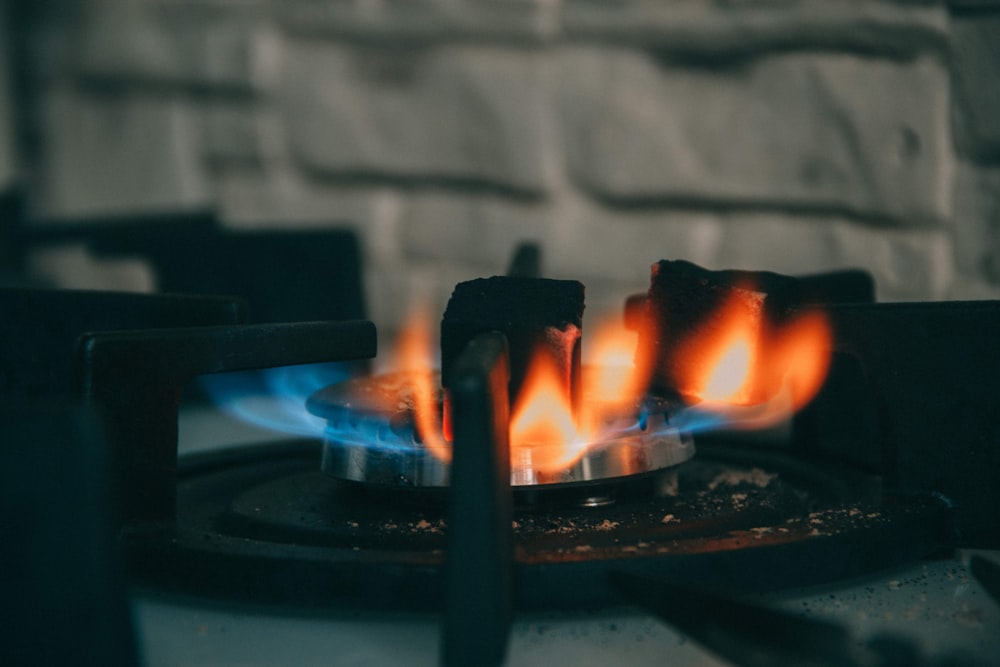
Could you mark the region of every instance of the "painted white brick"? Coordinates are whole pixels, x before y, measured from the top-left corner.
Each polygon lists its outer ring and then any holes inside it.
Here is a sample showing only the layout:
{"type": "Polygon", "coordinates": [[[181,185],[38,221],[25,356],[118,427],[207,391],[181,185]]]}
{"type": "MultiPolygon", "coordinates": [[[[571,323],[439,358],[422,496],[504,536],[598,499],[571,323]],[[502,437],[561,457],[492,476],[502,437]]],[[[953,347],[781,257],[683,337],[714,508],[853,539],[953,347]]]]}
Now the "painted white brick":
{"type": "Polygon", "coordinates": [[[458,40],[530,42],[576,39],[595,39],[647,44],[688,53],[744,52],[772,48],[788,48],[790,44],[814,44],[899,53],[941,45],[948,18],[943,8],[922,2],[849,2],[833,0],[784,0],[780,2],[724,3],[710,1],[664,2],[660,0],[394,0],[287,0],[277,5],[279,20],[289,33],[389,43],[458,40]]]}
{"type": "Polygon", "coordinates": [[[911,53],[924,49],[941,47],[949,23],[947,13],[938,3],[896,1],[806,0],[782,0],[775,2],[719,2],[711,0],[695,0],[684,2],[663,2],[659,0],[563,0],[562,17],[563,34],[570,38],[584,38],[654,46],[672,54],[701,55],[715,60],[721,55],[736,55],[788,48],[831,48],[892,53],[911,53]]]}
{"type": "Polygon", "coordinates": [[[100,78],[218,87],[247,90],[252,86],[252,55],[253,19],[238,5],[231,3],[214,7],[210,3],[142,2],[115,0],[90,4],[81,30],[77,66],[83,74],[100,78]]]}
{"type": "Polygon", "coordinates": [[[929,300],[944,298],[955,275],[954,245],[950,231],[942,229],[898,229],[878,228],[845,220],[771,215],[744,215],[725,216],[715,260],[708,266],[715,268],[765,269],[792,274],[800,274],[855,267],[869,270],[876,279],[878,299],[884,301],[929,300]]]}
{"type": "Polygon", "coordinates": [[[530,234],[543,245],[543,273],[549,277],[581,280],[586,286],[589,311],[618,313],[627,294],[645,291],[648,286],[650,265],[660,259],[686,259],[713,269],[737,268],[775,271],[795,275],[855,267],[870,270],[876,279],[879,298],[886,301],[941,299],[953,294],[952,283],[956,280],[955,247],[950,229],[880,228],[837,217],[771,213],[721,213],[652,209],[637,211],[611,209],[571,198],[561,202],[557,212],[546,204],[499,202],[491,198],[449,197],[439,194],[422,202],[417,218],[412,210],[403,216],[402,234],[406,262],[432,261],[446,267],[456,263],[478,269],[480,276],[501,273],[516,242],[530,234]]]}
{"type": "MultiPolygon", "coordinates": [[[[8,49],[0,47],[0,191],[6,188],[14,179],[17,172],[14,144],[14,107],[11,95],[8,49]]],[[[7,3],[0,0],[0,34],[7,34],[6,15],[7,3]]]]}
{"type": "Polygon", "coordinates": [[[550,207],[534,202],[525,202],[487,195],[479,196],[428,193],[409,196],[404,207],[401,228],[403,249],[407,257],[418,260],[455,261],[477,265],[490,275],[502,274],[506,269],[518,243],[526,241],[542,241],[547,236],[546,229],[552,216],[550,207]]]}
{"type": "Polygon", "coordinates": [[[563,54],[559,110],[569,171],[574,181],[597,197],[620,200],[744,205],[840,212],[878,220],[889,218],[908,224],[928,224],[947,219],[950,212],[949,178],[952,161],[948,115],[948,83],[944,65],[930,57],[904,62],[826,54],[794,54],[750,61],[738,69],[690,69],[664,65],[638,52],[622,50],[572,49],[563,54]]]}
{"type": "MultiPolygon", "coordinates": [[[[546,276],[580,279],[587,285],[588,313],[619,310],[624,296],[647,287],[650,262],[679,256],[713,268],[732,267],[802,273],[859,265],[874,272],[884,301],[989,294],[1000,277],[997,169],[962,170],[954,190],[947,74],[938,57],[949,23],[941,3],[802,0],[756,3],[625,0],[301,0],[112,0],[83,2],[86,21],[51,27],[49,40],[35,45],[46,81],[82,75],[85,83],[113,83],[104,93],[68,86],[42,98],[40,195],[43,213],[98,213],[202,206],[217,202],[225,224],[236,227],[353,226],[362,238],[372,319],[389,330],[397,328],[412,299],[425,294],[439,312],[456,282],[503,271],[518,240],[540,240],[546,276]],[[61,54],[77,43],[83,47],[67,68],[61,54]]],[[[3,104],[0,94],[0,186],[4,177],[3,104]]],[[[988,113],[971,118],[989,131],[988,113]]]]}
{"type": "Polygon", "coordinates": [[[231,170],[220,175],[217,186],[219,212],[224,225],[235,228],[312,228],[341,227],[355,229],[361,241],[365,262],[380,265],[400,264],[403,256],[399,230],[399,196],[388,188],[355,186],[331,187],[318,185],[295,175],[291,170],[274,169],[270,171],[252,170],[231,170]]]}
{"type": "Polygon", "coordinates": [[[984,167],[963,163],[957,172],[956,181],[954,228],[957,256],[960,270],[969,275],[983,277],[994,283],[1000,283],[1000,166],[984,167]]]}
{"type": "Polygon", "coordinates": [[[398,332],[408,316],[417,308],[426,308],[433,322],[439,322],[455,285],[460,282],[484,276],[480,268],[457,262],[412,262],[400,264],[380,265],[374,264],[365,268],[364,277],[370,317],[380,331],[379,341],[382,346],[384,333],[391,336],[398,332]]]}
{"type": "Polygon", "coordinates": [[[543,187],[542,85],[537,54],[502,49],[453,47],[395,53],[312,42],[289,44],[281,102],[292,153],[308,168],[334,176],[355,175],[406,180],[485,183],[535,192],[543,187]]]}
{"type": "Polygon", "coordinates": [[[656,210],[633,212],[616,211],[585,202],[570,200],[559,212],[559,223],[545,239],[547,267],[554,278],[579,279],[586,284],[592,278],[634,284],[641,292],[648,286],[650,264],[669,256],[686,258],[697,263],[705,263],[713,260],[720,229],[717,217],[711,214],[656,210]]]}
{"type": "Polygon", "coordinates": [[[287,169],[274,168],[269,170],[253,169],[233,169],[224,171],[218,176],[217,187],[220,215],[227,224],[234,227],[261,228],[278,225],[311,228],[350,223],[363,224],[373,218],[377,198],[388,195],[385,188],[343,187],[317,185],[287,169]]]}
{"type": "Polygon", "coordinates": [[[46,138],[44,159],[40,172],[39,207],[43,212],[54,215],[70,215],[200,208],[211,204],[210,180],[202,158],[199,110],[186,100],[161,97],[102,95],[87,94],[67,87],[58,87],[45,94],[42,127],[46,138]]]}
{"type": "Polygon", "coordinates": [[[950,300],[1000,300],[1000,284],[991,282],[982,276],[958,273],[949,286],[946,298],[950,300]]]}
{"type": "Polygon", "coordinates": [[[214,163],[236,162],[245,163],[259,163],[264,159],[260,131],[260,120],[253,106],[246,104],[215,102],[209,102],[203,111],[202,142],[206,156],[214,163]]]}
{"type": "Polygon", "coordinates": [[[955,82],[954,87],[959,133],[963,149],[972,156],[989,159],[995,162],[1000,161],[1000,65],[1000,17],[994,8],[993,13],[974,14],[954,19],[951,32],[952,62],[955,82]]]}
{"type": "Polygon", "coordinates": [[[650,265],[659,259],[685,259],[713,269],[769,270],[794,275],[854,267],[870,270],[876,278],[880,300],[944,299],[955,276],[954,245],[951,230],[933,229],[878,228],[840,218],[760,213],[715,214],[665,210],[619,211],[592,206],[580,206],[575,215],[565,217],[545,245],[552,277],[579,279],[588,286],[588,301],[591,295],[590,282],[636,287],[630,291],[644,291],[648,286],[650,265]]]}
{"type": "Polygon", "coordinates": [[[557,28],[559,3],[552,0],[506,0],[500,3],[493,0],[384,0],[377,2],[362,0],[285,0],[278,5],[278,16],[288,31],[292,33],[393,42],[456,39],[490,39],[537,40],[551,35],[557,28]]]}

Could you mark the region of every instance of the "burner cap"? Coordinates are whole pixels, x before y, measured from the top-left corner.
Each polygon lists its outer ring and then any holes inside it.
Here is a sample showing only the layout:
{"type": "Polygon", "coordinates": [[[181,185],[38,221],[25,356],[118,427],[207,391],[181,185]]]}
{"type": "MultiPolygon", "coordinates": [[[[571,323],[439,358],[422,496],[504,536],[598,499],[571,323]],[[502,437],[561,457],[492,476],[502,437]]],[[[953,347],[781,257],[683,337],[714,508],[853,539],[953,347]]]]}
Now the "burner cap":
{"type": "MultiPolygon", "coordinates": [[[[448,486],[450,465],[425,446],[416,431],[413,415],[413,382],[416,372],[400,372],[383,375],[357,378],[322,389],[311,396],[306,405],[310,412],[327,420],[321,470],[338,479],[392,487],[435,488],[448,486]]],[[[670,424],[678,405],[661,398],[648,398],[628,415],[609,425],[607,438],[587,445],[585,451],[566,467],[558,471],[540,470],[533,466],[531,449],[513,449],[511,465],[511,484],[515,487],[550,487],[621,479],[664,470],[690,459],[694,454],[693,438],[670,424]]],[[[438,390],[437,409],[442,405],[439,374],[434,374],[433,381],[438,390]]]]}

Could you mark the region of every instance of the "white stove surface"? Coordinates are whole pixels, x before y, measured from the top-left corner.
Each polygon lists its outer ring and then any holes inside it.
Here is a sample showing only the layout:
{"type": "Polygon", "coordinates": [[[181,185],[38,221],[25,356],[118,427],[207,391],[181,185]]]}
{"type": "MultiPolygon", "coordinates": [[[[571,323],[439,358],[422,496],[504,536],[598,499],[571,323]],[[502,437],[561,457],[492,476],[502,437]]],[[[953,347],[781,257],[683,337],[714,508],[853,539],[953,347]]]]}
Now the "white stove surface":
{"type": "MultiPolygon", "coordinates": [[[[296,665],[302,667],[325,666],[438,665],[440,628],[437,616],[376,613],[319,614],[210,607],[195,601],[179,601],[144,592],[135,596],[135,618],[147,666],[160,667],[296,665]]],[[[965,552],[958,558],[920,563],[871,578],[819,589],[764,595],[761,600],[799,614],[843,623],[860,642],[879,635],[895,635],[915,644],[925,662],[1000,665],[1000,608],[969,574],[964,564],[965,552]]],[[[576,667],[606,667],[610,665],[642,665],[713,666],[728,664],[649,615],[628,608],[601,612],[518,615],[509,637],[507,665],[572,665],[576,667]]],[[[986,556],[1000,560],[996,553],[986,556]]]]}
{"type": "MultiPolygon", "coordinates": [[[[359,612],[318,613],[291,609],[230,607],[223,603],[177,598],[146,591],[133,593],[134,617],[145,664],[151,667],[247,667],[283,665],[310,666],[438,665],[440,629],[437,616],[359,612]]],[[[924,663],[1000,665],[1000,607],[967,571],[968,552],[960,552],[953,558],[921,562],[870,577],[825,587],[763,595],[759,599],[793,613],[842,623],[860,643],[883,634],[902,638],[916,646],[924,663]]],[[[509,639],[506,665],[572,665],[576,667],[627,665],[717,666],[729,664],[640,610],[624,608],[597,612],[517,615],[509,639]]],[[[274,441],[274,433],[256,430],[210,413],[185,413],[181,421],[181,453],[198,451],[224,444],[274,441]]],[[[998,563],[1000,552],[977,552],[998,563]]]]}

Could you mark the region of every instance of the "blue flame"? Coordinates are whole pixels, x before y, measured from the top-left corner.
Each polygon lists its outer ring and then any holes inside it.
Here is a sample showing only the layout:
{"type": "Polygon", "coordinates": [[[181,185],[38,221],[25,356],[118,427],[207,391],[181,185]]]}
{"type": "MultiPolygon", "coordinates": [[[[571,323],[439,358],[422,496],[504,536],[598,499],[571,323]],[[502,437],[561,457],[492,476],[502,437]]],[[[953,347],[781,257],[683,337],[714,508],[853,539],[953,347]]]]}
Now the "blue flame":
{"type": "Polygon", "coordinates": [[[626,426],[617,425],[598,435],[597,442],[604,442],[633,437],[650,437],[704,433],[732,426],[733,416],[717,409],[709,409],[696,405],[662,409],[647,402],[642,405],[636,415],[635,422],[626,426]]]}
{"type": "MultiPolygon", "coordinates": [[[[585,448],[630,438],[650,438],[680,435],[693,435],[733,426],[740,416],[717,406],[684,406],[674,403],[666,406],[656,404],[655,400],[643,404],[628,424],[621,420],[609,425],[590,442],[573,443],[581,448],[585,448]]],[[[329,419],[323,432],[324,439],[330,445],[350,448],[359,447],[374,451],[423,451],[423,447],[412,423],[391,424],[387,417],[369,412],[344,410],[329,419]]]]}
{"type": "Polygon", "coordinates": [[[692,434],[709,432],[731,426],[732,418],[721,411],[707,410],[700,408],[696,405],[684,409],[674,416],[671,424],[676,430],[692,434]]]}
{"type": "MultiPolygon", "coordinates": [[[[412,423],[390,423],[389,419],[365,411],[353,412],[346,410],[338,417],[329,419],[313,415],[306,408],[307,399],[318,390],[362,374],[366,366],[355,362],[298,365],[253,371],[206,375],[199,378],[199,384],[216,406],[231,416],[247,423],[283,434],[321,438],[331,443],[385,450],[423,449],[412,423]]],[[[652,399],[643,403],[631,422],[609,424],[592,445],[632,437],[649,437],[683,434],[691,435],[736,427],[751,415],[716,405],[702,404],[688,405],[664,404],[652,399]]]]}
{"type": "Polygon", "coordinates": [[[306,400],[314,392],[329,385],[341,382],[360,373],[363,369],[357,362],[341,362],[298,365],[250,371],[207,375],[199,377],[199,384],[215,405],[229,415],[245,422],[283,434],[312,437],[322,437],[326,425],[325,420],[307,413],[306,400]]]}

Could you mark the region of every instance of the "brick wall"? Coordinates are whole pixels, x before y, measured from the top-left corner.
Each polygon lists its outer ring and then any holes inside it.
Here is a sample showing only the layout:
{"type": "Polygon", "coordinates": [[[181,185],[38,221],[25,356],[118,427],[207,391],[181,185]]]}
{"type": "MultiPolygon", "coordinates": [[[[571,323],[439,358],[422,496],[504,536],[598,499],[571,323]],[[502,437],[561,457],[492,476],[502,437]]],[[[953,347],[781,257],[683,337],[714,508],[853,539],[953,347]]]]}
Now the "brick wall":
{"type": "MultiPolygon", "coordinates": [[[[13,143],[13,111],[10,77],[10,67],[8,63],[8,52],[0,47],[0,193],[14,182],[16,172],[13,143]]],[[[8,27],[6,15],[6,0],[0,0],[0,41],[8,40],[8,27]]]]}
{"type": "Polygon", "coordinates": [[[391,329],[408,300],[422,294],[440,306],[457,280],[499,273],[518,240],[542,241],[547,275],[580,279],[587,285],[589,309],[619,308],[622,295],[645,289],[650,263],[661,258],[686,258],[714,268],[762,268],[794,273],[861,265],[876,274],[881,300],[994,296],[1000,292],[1000,12],[926,1],[768,0],[749,2],[701,0],[241,0],[88,0],[38,25],[36,68],[39,149],[32,175],[36,210],[57,215],[216,206],[227,225],[240,227],[354,225],[362,235],[368,263],[366,278],[373,320],[391,329]]]}

